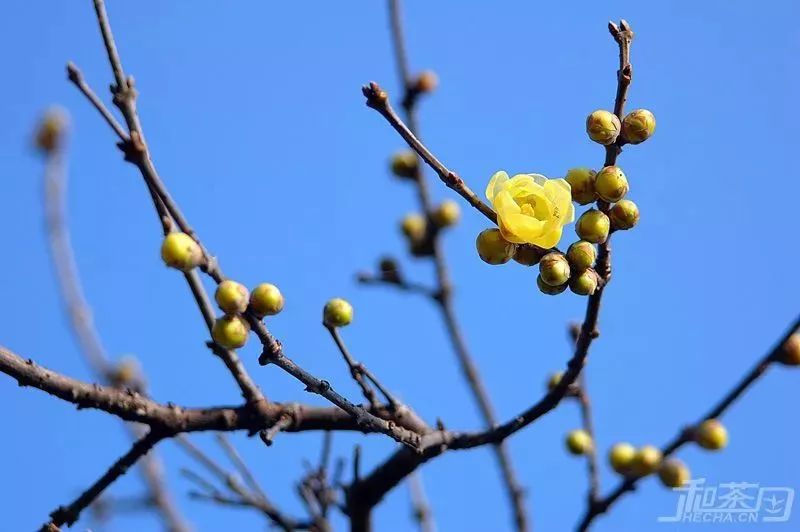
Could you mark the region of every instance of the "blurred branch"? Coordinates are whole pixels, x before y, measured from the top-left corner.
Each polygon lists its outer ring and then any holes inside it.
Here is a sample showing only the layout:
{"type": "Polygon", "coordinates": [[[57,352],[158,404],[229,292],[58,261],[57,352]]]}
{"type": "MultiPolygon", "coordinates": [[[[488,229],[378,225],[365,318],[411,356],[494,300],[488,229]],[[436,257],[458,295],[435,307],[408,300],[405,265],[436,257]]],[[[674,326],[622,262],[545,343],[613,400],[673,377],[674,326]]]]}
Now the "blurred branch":
{"type": "Polygon", "coordinates": [[[408,483],[414,519],[418,526],[419,532],[435,532],[436,528],[431,510],[424,489],[421,476],[417,471],[409,476],[408,483]]]}
{"type": "MultiPolygon", "coordinates": [[[[112,363],[92,322],[92,312],[83,292],[71,242],[66,216],[66,174],[62,141],[55,148],[46,151],[44,204],[51,255],[65,310],[83,355],[96,376],[104,383],[120,386],[127,385],[144,392],[144,378],[132,368],[128,368],[131,374],[124,382],[120,380],[121,367],[112,363]]],[[[142,460],[141,471],[149,492],[150,499],[170,532],[185,532],[189,529],[175,504],[167,488],[159,459],[153,453],[142,460]]],[[[126,425],[126,430],[134,441],[143,436],[142,429],[133,425],[126,425]]]]}

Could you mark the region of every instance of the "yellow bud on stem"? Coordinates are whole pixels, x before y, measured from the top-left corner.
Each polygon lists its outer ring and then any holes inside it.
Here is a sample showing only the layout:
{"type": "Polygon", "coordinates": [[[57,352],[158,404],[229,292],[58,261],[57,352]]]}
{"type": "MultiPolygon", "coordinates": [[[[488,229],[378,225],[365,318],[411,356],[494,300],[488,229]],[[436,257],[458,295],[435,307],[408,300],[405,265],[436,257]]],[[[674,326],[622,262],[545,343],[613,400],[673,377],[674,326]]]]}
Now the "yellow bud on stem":
{"type": "Polygon", "coordinates": [[[596,172],[589,168],[573,168],[568,171],[565,179],[569,184],[571,188],[572,200],[580,204],[585,205],[594,202],[597,197],[595,189],[595,180],[596,172]]]}
{"type": "Polygon", "coordinates": [[[483,230],[476,238],[476,248],[481,259],[485,262],[492,265],[497,265],[506,263],[514,256],[517,246],[505,240],[497,228],[483,230]]]}
{"type": "Polygon", "coordinates": [[[566,258],[562,253],[552,252],[544,256],[540,262],[540,276],[543,282],[551,286],[558,286],[562,285],[568,281],[570,276],[570,267],[566,258]]]}
{"type": "Polygon", "coordinates": [[[651,445],[646,445],[637,450],[631,463],[630,469],[633,474],[637,476],[645,476],[657,471],[661,463],[662,457],[661,451],[657,448],[651,445]]]}
{"type": "Polygon", "coordinates": [[[565,443],[569,452],[574,455],[582,455],[587,453],[591,450],[593,442],[591,437],[585,430],[580,429],[574,430],[568,433],[565,443]]]}
{"type": "Polygon", "coordinates": [[[168,266],[182,271],[187,272],[200,265],[203,260],[203,255],[200,246],[187,234],[180,232],[170,232],[164,239],[161,249],[161,255],[163,260],[168,266]]]}
{"type": "Polygon", "coordinates": [[[267,283],[261,283],[252,292],[250,298],[250,308],[253,313],[260,318],[278,314],[283,309],[285,302],[284,298],[278,287],[273,284],[267,283]]]}
{"type": "Polygon", "coordinates": [[[710,419],[703,422],[696,428],[694,436],[697,443],[703,448],[709,450],[719,450],[725,448],[728,442],[728,435],[727,430],[722,423],[715,419],[710,419]]]}
{"type": "Polygon", "coordinates": [[[690,472],[686,465],[681,461],[675,458],[671,458],[663,462],[658,471],[659,478],[664,486],[672,488],[677,488],[682,486],[690,480],[690,472]]]}
{"type": "Polygon", "coordinates": [[[215,294],[215,299],[220,309],[227,314],[243,313],[247,308],[250,294],[246,287],[236,281],[226,280],[218,285],[215,294]]]}
{"type": "Polygon", "coordinates": [[[626,177],[623,171],[617,166],[606,166],[597,173],[595,181],[595,189],[599,197],[608,202],[616,202],[622,199],[629,191],[629,185],[626,177]]]}
{"type": "Polygon", "coordinates": [[[585,270],[593,265],[596,259],[597,252],[595,246],[591,243],[584,240],[580,240],[570,245],[566,255],[572,269],[577,272],[580,272],[585,270]]]}
{"type": "Polygon", "coordinates": [[[442,228],[455,225],[460,220],[460,207],[455,201],[447,199],[441,203],[432,214],[432,219],[438,228],[442,228]]]}
{"type": "Polygon", "coordinates": [[[636,449],[630,444],[625,442],[621,442],[613,445],[609,452],[608,459],[612,469],[618,473],[624,475],[630,473],[636,453],[636,449]]]}
{"type": "Polygon", "coordinates": [[[578,220],[575,227],[577,235],[582,239],[595,244],[603,243],[607,240],[610,228],[610,221],[607,215],[596,209],[590,209],[583,213],[578,220]]]}
{"type": "Polygon", "coordinates": [[[629,144],[637,144],[643,142],[649,138],[654,134],[656,127],[656,121],[653,113],[645,109],[637,109],[625,116],[622,123],[622,136],[629,144]]]}
{"type": "Polygon", "coordinates": [[[334,298],[327,302],[323,310],[323,323],[329,327],[343,327],[348,325],[352,322],[353,316],[353,307],[349,302],[341,298],[334,298]]]}
{"type": "Polygon", "coordinates": [[[604,145],[611,145],[616,141],[620,133],[621,125],[618,117],[614,114],[605,110],[596,110],[587,117],[586,126],[586,130],[591,140],[604,145]]]}
{"type": "Polygon", "coordinates": [[[623,230],[631,229],[638,224],[640,215],[638,207],[633,201],[626,199],[622,199],[610,208],[609,215],[611,225],[614,229],[623,230]]]}
{"type": "Polygon", "coordinates": [[[240,316],[236,315],[226,315],[217,319],[212,328],[212,338],[217,344],[226,349],[236,349],[244,346],[247,341],[250,330],[248,323],[240,316]]]}

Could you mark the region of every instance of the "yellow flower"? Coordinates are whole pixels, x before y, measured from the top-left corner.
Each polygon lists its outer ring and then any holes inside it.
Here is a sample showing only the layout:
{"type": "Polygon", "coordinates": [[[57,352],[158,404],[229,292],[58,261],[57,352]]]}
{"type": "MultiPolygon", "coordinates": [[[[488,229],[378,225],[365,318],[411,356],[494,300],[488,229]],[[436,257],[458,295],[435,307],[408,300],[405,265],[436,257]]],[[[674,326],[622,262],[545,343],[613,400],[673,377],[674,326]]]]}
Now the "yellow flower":
{"type": "Polygon", "coordinates": [[[492,204],[498,216],[498,225],[503,237],[510,242],[518,244],[526,243],[545,248],[555,247],[561,238],[563,226],[574,221],[574,208],[572,201],[570,185],[563,179],[550,179],[538,174],[518,174],[511,178],[502,170],[493,175],[486,189],[486,196],[492,204]]]}

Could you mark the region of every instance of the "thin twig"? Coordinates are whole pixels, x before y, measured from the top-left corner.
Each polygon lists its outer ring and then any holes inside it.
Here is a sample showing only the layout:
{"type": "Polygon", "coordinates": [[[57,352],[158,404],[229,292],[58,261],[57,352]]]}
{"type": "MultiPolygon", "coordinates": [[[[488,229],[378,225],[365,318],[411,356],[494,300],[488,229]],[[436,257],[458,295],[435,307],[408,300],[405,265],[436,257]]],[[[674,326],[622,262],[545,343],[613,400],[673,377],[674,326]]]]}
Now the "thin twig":
{"type": "Polygon", "coordinates": [[[425,492],[420,473],[416,472],[409,475],[408,483],[414,519],[420,532],[435,532],[436,527],[430,507],[425,492]]]}
{"type": "MultiPolygon", "coordinates": [[[[662,453],[665,458],[672,455],[683,446],[693,441],[693,435],[696,427],[710,419],[719,419],[728,409],[739,398],[758,380],[764,375],[766,371],[781,355],[784,344],[794,334],[800,331],[800,316],[798,316],[772,348],[747,372],[725,396],[694,424],[680,430],[676,436],[662,448],[662,453]]],[[[589,506],[577,530],[582,531],[588,530],[595,518],[606,512],[626,493],[634,490],[642,478],[630,477],[624,480],[610,493],[589,506]]]]}
{"type": "MultiPolygon", "coordinates": [[[[375,109],[387,119],[425,162],[433,168],[445,184],[461,195],[473,206],[496,223],[496,214],[473,193],[462,179],[448,169],[426,149],[419,140],[419,128],[416,110],[420,95],[412,78],[410,64],[406,50],[400,0],[388,0],[389,16],[396,63],[403,90],[402,105],[408,127],[403,124],[392,108],[387,94],[371,84],[364,91],[369,106],[375,109]]],[[[452,294],[452,284],[439,232],[432,232],[430,236],[433,263],[435,267],[437,283],[434,299],[438,302],[448,335],[456,355],[462,373],[476,402],[485,426],[492,427],[498,423],[486,389],[457,320],[452,294]]],[[[508,450],[502,442],[498,442],[493,449],[511,502],[516,530],[522,532],[528,529],[523,492],[515,473],[508,450]]],[[[417,162],[413,181],[416,186],[419,207],[428,219],[428,227],[435,227],[431,219],[433,204],[422,165],[417,162]]]]}
{"type": "Polygon", "coordinates": [[[355,361],[350,354],[337,327],[326,326],[344,359],[350,371],[351,375],[361,389],[364,396],[373,409],[380,404],[374,391],[367,380],[371,382],[385,398],[391,408],[396,408],[399,404],[395,397],[380,382],[374,374],[370,371],[360,362],[355,361]]]}
{"type": "Polygon", "coordinates": [[[600,482],[597,451],[596,433],[594,427],[591,399],[586,386],[586,376],[584,371],[579,378],[579,385],[577,397],[580,407],[583,430],[590,436],[592,443],[586,455],[587,469],[589,484],[589,488],[587,496],[587,502],[591,504],[598,499],[600,492],[600,482]]]}
{"type": "MultiPolygon", "coordinates": [[[[51,254],[65,310],[70,319],[71,329],[77,338],[81,352],[98,378],[108,384],[114,384],[116,367],[111,361],[91,318],[91,308],[84,295],[67,224],[65,201],[66,175],[62,147],[48,152],[46,161],[44,205],[51,254]]],[[[154,506],[160,514],[169,532],[185,532],[189,529],[167,489],[160,462],[154,453],[141,460],[140,468],[154,506]]],[[[145,393],[143,376],[138,373],[130,382],[118,384],[136,388],[145,393]]],[[[142,436],[142,428],[126,424],[126,430],[134,441],[142,436]]],[[[96,97],[79,76],[76,81],[90,100],[96,97]]]]}
{"type": "Polygon", "coordinates": [[[216,435],[216,439],[247,485],[253,492],[263,499],[268,499],[262,488],[240,454],[230,441],[228,437],[221,433],[216,435]]]}
{"type": "Polygon", "coordinates": [[[74,501],[68,505],[59,507],[50,514],[51,520],[40,528],[40,532],[48,532],[64,525],[70,526],[75,523],[84,509],[90,504],[112,483],[118,478],[126,473],[128,469],[147,453],[160,441],[167,435],[157,431],[152,430],[135,442],[129,451],[120,458],[95,482],[74,501]]]}

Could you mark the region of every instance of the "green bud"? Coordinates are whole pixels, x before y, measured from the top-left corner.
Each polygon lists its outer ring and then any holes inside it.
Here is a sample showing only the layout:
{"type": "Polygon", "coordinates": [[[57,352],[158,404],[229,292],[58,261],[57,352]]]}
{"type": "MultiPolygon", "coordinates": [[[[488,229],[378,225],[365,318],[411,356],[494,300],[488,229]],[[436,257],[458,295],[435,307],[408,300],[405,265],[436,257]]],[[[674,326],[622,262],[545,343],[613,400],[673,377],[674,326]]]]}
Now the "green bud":
{"type": "Polygon", "coordinates": [[[593,265],[596,259],[597,252],[595,246],[589,242],[584,240],[580,240],[570,245],[566,255],[572,269],[577,272],[580,272],[585,270],[593,265]]]}
{"type": "Polygon", "coordinates": [[[683,462],[675,458],[671,458],[663,462],[658,471],[659,478],[664,486],[671,488],[677,488],[682,486],[689,481],[691,477],[690,472],[683,462]]]}
{"type": "Polygon", "coordinates": [[[492,265],[497,265],[506,263],[514,256],[517,246],[503,239],[499,229],[493,228],[484,230],[477,236],[476,245],[479,256],[485,262],[492,265]]]}
{"type": "Polygon", "coordinates": [[[408,150],[403,150],[394,154],[391,159],[390,167],[393,174],[397,177],[415,179],[418,169],[419,161],[415,152],[408,150]]]}
{"type": "Polygon", "coordinates": [[[513,258],[516,262],[525,266],[532,266],[539,263],[541,259],[547,252],[546,250],[530,245],[517,245],[513,258]]]}
{"type": "Polygon", "coordinates": [[[624,475],[628,474],[631,470],[634,458],[636,454],[636,449],[628,443],[624,442],[621,442],[616,444],[610,449],[608,458],[612,469],[618,473],[624,475]]]}
{"type": "Polygon", "coordinates": [[[583,213],[578,220],[575,227],[577,235],[582,239],[591,243],[600,244],[607,240],[610,228],[610,221],[607,215],[596,209],[590,209],[583,213]]]}
{"type": "Polygon", "coordinates": [[[609,216],[613,229],[625,230],[633,228],[638,223],[640,215],[638,207],[633,201],[626,199],[622,199],[610,208],[609,216]]]}
{"type": "Polygon", "coordinates": [[[552,391],[559,383],[563,377],[563,372],[556,372],[551,375],[548,379],[547,384],[547,390],[552,391]]]}
{"type": "Polygon", "coordinates": [[[353,316],[353,308],[349,302],[340,298],[335,298],[328,301],[324,307],[323,316],[323,323],[329,327],[343,327],[348,325],[352,322],[353,316]]]}
{"type": "Polygon", "coordinates": [[[567,283],[557,286],[553,286],[549,285],[542,280],[541,274],[537,276],[537,285],[540,291],[545,294],[550,295],[556,295],[560,294],[565,291],[567,287],[567,283]]]}
{"type": "Polygon", "coordinates": [[[643,109],[639,109],[631,112],[623,119],[622,126],[622,134],[624,139],[631,144],[638,144],[648,139],[654,134],[656,126],[656,121],[654,116],[649,110],[643,109]]]}
{"type": "Polygon", "coordinates": [[[571,278],[569,282],[569,286],[572,292],[578,295],[585,296],[591,295],[596,291],[599,280],[597,275],[593,269],[587,269],[577,275],[571,278]]]}
{"type": "Polygon", "coordinates": [[[540,262],[540,276],[543,282],[551,286],[558,286],[562,285],[568,281],[570,276],[570,267],[568,261],[562,253],[552,252],[544,256],[540,262]]]}
{"type": "Polygon", "coordinates": [[[283,308],[285,303],[284,298],[280,290],[274,284],[266,283],[260,283],[252,292],[250,298],[250,309],[254,314],[260,318],[278,314],[283,308]]]}
{"type": "Polygon", "coordinates": [[[444,200],[432,214],[432,219],[436,226],[442,228],[455,225],[460,220],[460,207],[454,200],[444,200]]]}
{"type": "Polygon", "coordinates": [[[182,271],[187,272],[200,265],[203,260],[203,254],[199,245],[187,234],[180,232],[170,232],[164,239],[161,249],[161,255],[163,260],[168,266],[182,271]]]}
{"type": "Polygon", "coordinates": [[[574,430],[568,433],[565,443],[569,452],[574,455],[581,455],[586,454],[592,449],[592,437],[584,430],[574,430]]]}
{"type": "Polygon", "coordinates": [[[608,202],[616,202],[622,199],[626,195],[629,190],[629,185],[626,177],[622,170],[616,166],[606,166],[597,173],[595,183],[595,189],[599,197],[608,202]]]}
{"type": "Polygon", "coordinates": [[[596,172],[589,168],[571,168],[567,173],[565,179],[570,185],[573,202],[574,201],[582,205],[590,204],[596,200],[595,183],[596,172]]]}
{"type": "Polygon", "coordinates": [[[231,280],[225,280],[217,286],[215,294],[215,299],[220,309],[227,314],[243,313],[247,308],[250,294],[246,287],[239,283],[231,280]]]}
{"type": "Polygon", "coordinates": [[[596,110],[587,117],[586,126],[586,130],[591,140],[604,145],[611,145],[616,141],[620,133],[621,127],[620,121],[616,115],[606,110],[596,110]]]}
{"type": "Polygon", "coordinates": [[[226,315],[217,319],[214,324],[212,330],[212,338],[217,344],[226,349],[236,349],[244,346],[247,341],[250,329],[249,325],[241,316],[235,315],[226,315]]]}
{"type": "Polygon", "coordinates": [[[715,419],[709,419],[700,424],[696,429],[695,434],[695,441],[703,448],[709,450],[719,450],[724,448],[728,442],[728,435],[727,430],[722,423],[715,419]]]}

